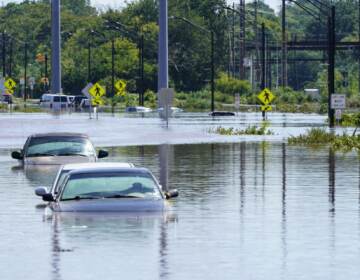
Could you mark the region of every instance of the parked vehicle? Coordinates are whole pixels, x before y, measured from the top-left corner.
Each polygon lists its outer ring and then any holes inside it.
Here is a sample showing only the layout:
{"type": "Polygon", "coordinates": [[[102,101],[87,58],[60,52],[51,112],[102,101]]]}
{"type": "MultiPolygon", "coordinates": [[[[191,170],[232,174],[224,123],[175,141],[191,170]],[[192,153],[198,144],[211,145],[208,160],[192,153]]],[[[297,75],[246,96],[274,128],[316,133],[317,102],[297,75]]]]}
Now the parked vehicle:
{"type": "Polygon", "coordinates": [[[77,109],[81,109],[81,107],[82,109],[81,104],[83,104],[83,100],[88,100],[86,96],[80,95],[76,96],[74,96],[74,98],[72,102],[74,108],[77,109]]]}
{"type": "Polygon", "coordinates": [[[5,104],[11,104],[13,103],[13,99],[11,95],[7,94],[3,94],[2,96],[1,94],[0,103],[5,104]]]}
{"type": "Polygon", "coordinates": [[[79,107],[81,110],[88,109],[89,109],[91,104],[90,105],[90,100],[86,98],[84,99],[82,99],[80,103],[79,107]]]}
{"type": "MultiPolygon", "coordinates": [[[[178,192],[174,190],[170,192],[163,193],[161,187],[150,171],[144,168],[136,168],[132,166],[120,166],[125,164],[113,163],[107,166],[96,163],[88,166],[72,166],[75,167],[62,176],[60,171],[52,190],[50,192],[44,187],[40,187],[35,190],[35,194],[43,198],[43,200],[48,202],[51,209],[56,212],[143,212],[162,211],[166,209],[166,205],[165,200],[173,198],[178,196],[178,192]]],[[[70,169],[65,166],[64,169],[70,169]]]]}
{"type": "Polygon", "coordinates": [[[72,101],[74,97],[73,96],[69,96],[57,94],[43,94],[41,99],[40,102],[40,106],[47,109],[58,110],[65,110],[71,107],[72,101]]]}
{"type": "Polygon", "coordinates": [[[152,109],[146,107],[140,106],[133,106],[131,107],[127,107],[126,110],[127,113],[147,113],[152,112],[152,109]]]}
{"type": "Polygon", "coordinates": [[[12,158],[22,161],[23,164],[30,165],[59,165],[69,163],[94,162],[99,158],[103,158],[108,156],[108,152],[100,150],[97,156],[95,149],[88,136],[83,134],[69,133],[51,133],[47,134],[39,134],[31,135],[27,140],[22,150],[13,152],[12,154],[12,158]]]}

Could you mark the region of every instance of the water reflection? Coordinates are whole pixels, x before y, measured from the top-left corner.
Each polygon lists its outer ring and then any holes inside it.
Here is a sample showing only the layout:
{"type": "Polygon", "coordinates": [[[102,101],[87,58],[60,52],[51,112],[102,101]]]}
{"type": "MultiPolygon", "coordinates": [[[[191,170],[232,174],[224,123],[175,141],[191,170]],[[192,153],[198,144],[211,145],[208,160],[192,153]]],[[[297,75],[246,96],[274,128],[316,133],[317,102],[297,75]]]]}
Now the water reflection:
{"type": "MultiPolygon", "coordinates": [[[[77,213],[54,213],[50,214],[46,213],[43,220],[50,225],[52,229],[51,248],[51,274],[53,280],[57,280],[66,279],[67,272],[62,270],[62,262],[74,257],[73,255],[89,246],[93,247],[102,246],[107,247],[107,243],[111,240],[113,250],[112,255],[119,248],[124,251],[128,250],[129,252],[138,247],[152,247],[155,240],[154,235],[158,234],[159,270],[159,279],[166,279],[169,274],[168,259],[168,234],[167,232],[169,223],[173,223],[178,221],[177,215],[169,213],[115,214],[77,213]],[[70,248],[64,247],[63,243],[68,243],[70,239],[71,244],[77,244],[70,248]]],[[[122,271],[120,263],[118,267],[115,271],[122,271]]],[[[114,258],[112,267],[118,262],[114,258]]],[[[142,266],[149,260],[145,260],[142,266]]]]}

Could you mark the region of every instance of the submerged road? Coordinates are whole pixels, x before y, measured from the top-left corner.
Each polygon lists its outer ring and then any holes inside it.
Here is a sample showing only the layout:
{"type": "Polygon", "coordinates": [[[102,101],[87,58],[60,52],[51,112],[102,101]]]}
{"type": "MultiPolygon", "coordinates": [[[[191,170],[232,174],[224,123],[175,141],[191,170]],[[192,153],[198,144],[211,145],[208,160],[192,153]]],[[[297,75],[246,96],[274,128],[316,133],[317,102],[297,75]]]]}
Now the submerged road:
{"type": "Polygon", "coordinates": [[[172,118],[167,128],[165,121],[160,120],[156,114],[147,114],[143,117],[138,114],[117,114],[113,116],[109,114],[100,114],[98,120],[89,118],[88,114],[80,114],[76,113],[59,115],[44,114],[0,114],[0,148],[21,148],[29,134],[55,132],[76,132],[89,134],[95,145],[105,147],[120,146],[177,144],[222,143],[234,143],[243,141],[257,142],[261,141],[284,142],[289,136],[302,134],[311,127],[326,127],[326,117],[315,114],[293,114],[273,113],[269,114],[269,128],[275,135],[259,136],[222,136],[208,132],[218,126],[244,129],[251,125],[261,126],[262,120],[261,113],[240,113],[235,117],[223,117],[213,118],[204,113],[181,113],[172,118]]]}

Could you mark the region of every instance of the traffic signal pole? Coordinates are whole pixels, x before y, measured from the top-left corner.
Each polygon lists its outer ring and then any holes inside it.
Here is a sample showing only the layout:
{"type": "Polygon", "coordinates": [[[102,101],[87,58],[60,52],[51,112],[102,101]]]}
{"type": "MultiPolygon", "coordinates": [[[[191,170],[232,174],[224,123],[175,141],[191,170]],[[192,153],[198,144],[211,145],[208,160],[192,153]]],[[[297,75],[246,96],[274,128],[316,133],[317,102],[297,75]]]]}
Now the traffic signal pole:
{"type": "Polygon", "coordinates": [[[331,108],[331,105],[332,95],[335,94],[335,57],[336,45],[335,22],[335,6],[331,6],[331,12],[328,18],[328,111],[329,125],[331,129],[335,126],[334,109],[331,108]]]}
{"type": "Polygon", "coordinates": [[[51,61],[52,65],[51,74],[52,77],[51,82],[51,92],[54,94],[59,94],[62,92],[61,79],[61,31],[60,4],[61,0],[52,0],[52,7],[51,29],[52,45],[51,43],[52,49],[52,57],[51,61]]]}

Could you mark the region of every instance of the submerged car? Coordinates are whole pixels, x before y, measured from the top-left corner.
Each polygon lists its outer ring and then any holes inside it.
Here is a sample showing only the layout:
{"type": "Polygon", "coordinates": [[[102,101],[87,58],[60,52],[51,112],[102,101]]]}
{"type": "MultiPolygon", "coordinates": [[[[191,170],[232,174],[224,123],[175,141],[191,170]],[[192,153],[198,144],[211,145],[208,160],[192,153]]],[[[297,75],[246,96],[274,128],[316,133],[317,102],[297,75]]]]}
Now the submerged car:
{"type": "Polygon", "coordinates": [[[51,133],[47,134],[36,134],[29,136],[22,150],[13,152],[12,154],[12,158],[19,160],[25,165],[59,165],[69,163],[96,162],[98,158],[106,158],[109,154],[101,149],[97,155],[95,149],[88,136],[84,134],[68,133],[51,133]]]}
{"type": "Polygon", "coordinates": [[[55,212],[145,212],[162,211],[166,209],[166,199],[170,199],[178,196],[178,192],[175,190],[163,193],[161,187],[150,171],[144,168],[136,168],[128,164],[115,163],[101,164],[96,163],[85,166],[65,166],[61,169],[66,172],[60,171],[51,191],[50,192],[44,187],[40,187],[35,190],[35,194],[42,197],[44,201],[49,202],[49,207],[55,212]]]}

